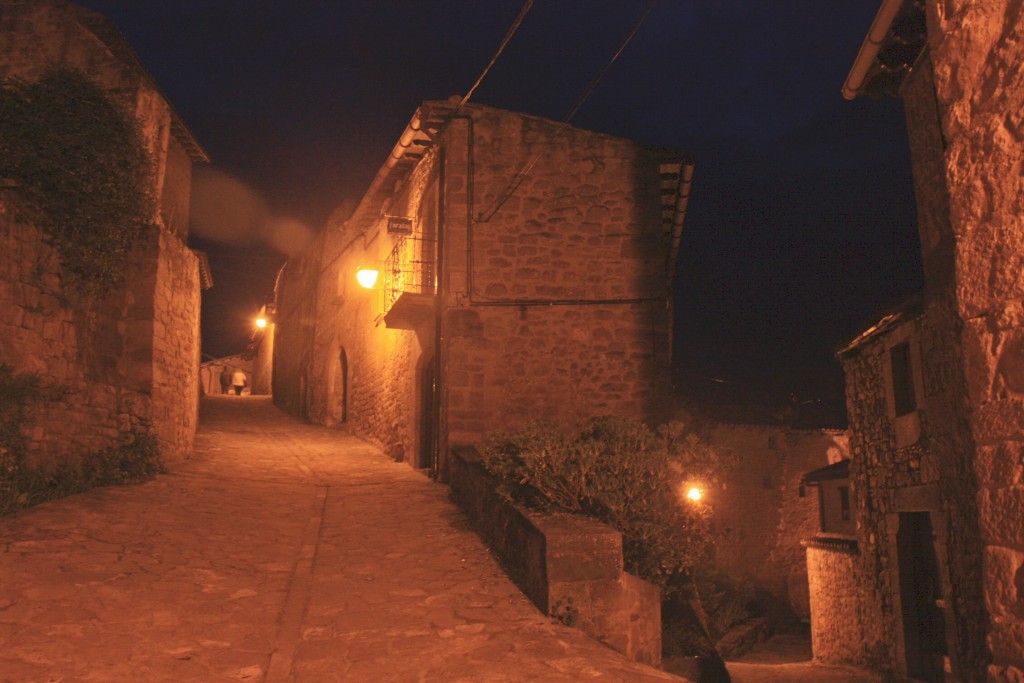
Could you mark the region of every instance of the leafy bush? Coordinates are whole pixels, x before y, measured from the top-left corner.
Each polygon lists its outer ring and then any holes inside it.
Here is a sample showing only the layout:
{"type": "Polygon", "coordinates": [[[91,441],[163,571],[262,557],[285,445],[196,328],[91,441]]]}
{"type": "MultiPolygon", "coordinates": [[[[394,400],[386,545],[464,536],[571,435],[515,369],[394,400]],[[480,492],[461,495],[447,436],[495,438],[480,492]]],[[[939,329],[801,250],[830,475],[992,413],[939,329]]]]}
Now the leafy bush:
{"type": "Polygon", "coordinates": [[[55,68],[33,83],[5,82],[0,89],[0,179],[12,180],[16,191],[35,211],[20,218],[36,223],[59,254],[65,282],[75,291],[90,294],[105,294],[121,280],[127,252],[153,219],[155,203],[152,187],[152,163],[135,120],[109,99],[103,90],[78,71],[55,68]]]}
{"type": "Polygon", "coordinates": [[[679,423],[669,423],[656,431],[638,422],[617,418],[594,418],[569,429],[547,422],[534,422],[519,430],[493,436],[480,449],[486,468],[499,478],[504,493],[532,508],[590,515],[618,529],[623,535],[625,569],[672,592],[688,586],[692,570],[705,561],[711,541],[707,505],[684,501],[682,493],[689,481],[711,487],[717,482],[723,462],[716,452],[679,423]]]}

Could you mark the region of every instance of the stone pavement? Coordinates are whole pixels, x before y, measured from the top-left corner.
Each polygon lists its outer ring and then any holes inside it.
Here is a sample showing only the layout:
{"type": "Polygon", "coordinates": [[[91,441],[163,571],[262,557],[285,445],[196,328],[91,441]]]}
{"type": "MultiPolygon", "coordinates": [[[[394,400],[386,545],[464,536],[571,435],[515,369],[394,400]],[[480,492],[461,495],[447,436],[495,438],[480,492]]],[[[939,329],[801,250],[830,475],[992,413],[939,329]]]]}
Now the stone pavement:
{"type": "Polygon", "coordinates": [[[350,436],[290,420],[265,398],[216,396],[204,399],[195,457],[172,473],[140,485],[95,490],[0,518],[0,682],[261,681],[266,683],[347,681],[678,681],[683,679],[627,661],[606,647],[541,615],[508,579],[448,496],[448,489],[350,436]]]}
{"type": "MultiPolygon", "coordinates": [[[[514,586],[450,500],[447,489],[353,437],[288,419],[264,397],[215,396],[204,399],[195,457],[172,472],[140,485],[100,489],[41,505],[0,520],[0,683],[251,681],[265,683],[320,682],[684,681],[664,672],[629,662],[608,648],[543,616],[514,586]]],[[[736,672],[736,683],[857,681],[831,670],[802,665],[788,677],[783,669],[754,663],[736,672]]]]}

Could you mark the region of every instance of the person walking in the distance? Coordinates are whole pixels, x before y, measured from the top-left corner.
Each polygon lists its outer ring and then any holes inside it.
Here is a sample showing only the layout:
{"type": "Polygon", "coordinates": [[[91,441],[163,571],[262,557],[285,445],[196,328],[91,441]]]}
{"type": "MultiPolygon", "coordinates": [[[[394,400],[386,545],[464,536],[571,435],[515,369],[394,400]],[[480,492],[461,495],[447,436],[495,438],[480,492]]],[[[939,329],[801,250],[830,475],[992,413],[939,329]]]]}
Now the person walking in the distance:
{"type": "Polygon", "coordinates": [[[246,374],[240,369],[235,369],[231,376],[231,384],[234,390],[236,396],[240,396],[244,387],[246,384],[246,374]]]}
{"type": "Polygon", "coordinates": [[[219,380],[222,394],[227,394],[231,385],[231,374],[229,366],[223,365],[221,369],[219,380]]]}

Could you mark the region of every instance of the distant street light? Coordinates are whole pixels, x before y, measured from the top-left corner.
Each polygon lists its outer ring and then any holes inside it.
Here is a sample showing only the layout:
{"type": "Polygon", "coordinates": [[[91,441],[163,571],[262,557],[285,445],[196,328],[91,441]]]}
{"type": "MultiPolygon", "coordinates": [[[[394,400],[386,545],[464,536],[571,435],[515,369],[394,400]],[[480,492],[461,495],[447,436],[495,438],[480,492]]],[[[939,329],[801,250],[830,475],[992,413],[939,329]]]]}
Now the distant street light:
{"type": "Polygon", "coordinates": [[[699,502],[703,497],[703,493],[701,489],[696,486],[692,486],[686,493],[686,498],[691,501],[695,502],[699,502]]]}
{"type": "Polygon", "coordinates": [[[255,323],[257,328],[264,329],[267,325],[267,319],[264,317],[257,318],[255,323]]]}

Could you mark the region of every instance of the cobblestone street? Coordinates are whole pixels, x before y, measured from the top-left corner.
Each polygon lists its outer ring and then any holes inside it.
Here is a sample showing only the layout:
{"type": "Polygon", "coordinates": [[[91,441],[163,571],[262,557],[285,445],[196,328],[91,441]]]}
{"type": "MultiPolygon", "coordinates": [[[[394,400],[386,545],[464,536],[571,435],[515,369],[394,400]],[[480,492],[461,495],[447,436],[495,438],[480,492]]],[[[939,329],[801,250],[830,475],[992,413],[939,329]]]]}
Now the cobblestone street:
{"type": "MultiPolygon", "coordinates": [[[[141,485],[102,489],[52,502],[0,519],[0,679],[3,683],[94,681],[311,681],[666,681],[683,679],[627,661],[606,647],[541,615],[508,579],[449,498],[447,489],[353,437],[290,420],[265,398],[217,396],[205,399],[195,457],[186,465],[141,485]]],[[[747,665],[739,681],[832,680],[825,671],[803,667],[799,678],[769,678],[747,665]]]]}
{"type": "Polygon", "coordinates": [[[52,502],[0,520],[0,682],[136,681],[525,681],[664,681],[681,679],[628,661],[580,633],[549,621],[515,588],[448,498],[448,489],[403,464],[394,463],[358,439],[288,419],[264,397],[215,397],[205,398],[195,456],[188,464],[142,485],[102,489],[52,502]]]}

